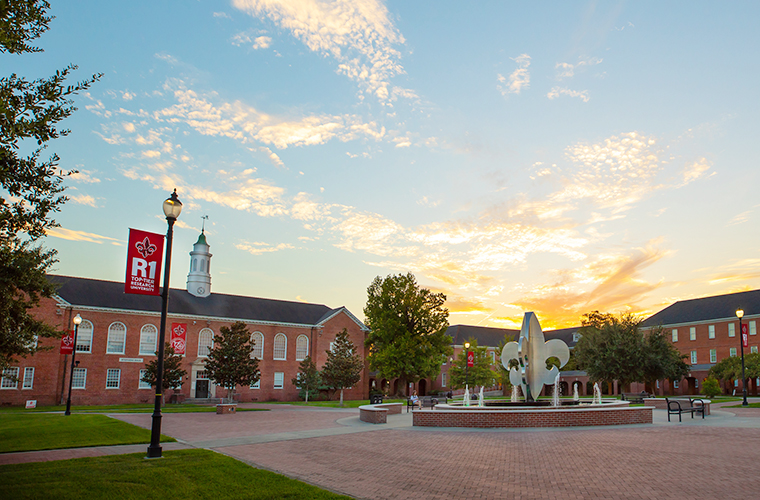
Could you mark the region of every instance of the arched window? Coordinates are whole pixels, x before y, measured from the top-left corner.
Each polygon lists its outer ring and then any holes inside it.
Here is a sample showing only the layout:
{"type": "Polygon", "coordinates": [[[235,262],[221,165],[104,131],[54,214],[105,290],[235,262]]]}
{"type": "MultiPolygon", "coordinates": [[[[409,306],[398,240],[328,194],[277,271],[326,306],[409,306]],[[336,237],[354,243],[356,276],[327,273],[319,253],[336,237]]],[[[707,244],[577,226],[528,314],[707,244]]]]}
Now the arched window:
{"type": "Polygon", "coordinates": [[[139,353],[141,355],[155,355],[157,348],[157,344],[158,332],[155,326],[151,324],[147,324],[141,327],[139,353]]]}
{"type": "Polygon", "coordinates": [[[287,337],[282,333],[278,333],[274,339],[274,349],[273,360],[286,360],[287,342],[287,337]]]}
{"type": "Polygon", "coordinates": [[[212,330],[208,328],[204,328],[199,332],[198,355],[200,357],[207,357],[210,351],[213,346],[213,338],[214,334],[212,330]]]}
{"type": "Polygon", "coordinates": [[[204,272],[205,264],[205,260],[203,259],[201,259],[200,271],[203,272],[204,272]]]}
{"type": "Polygon", "coordinates": [[[251,339],[250,341],[253,346],[253,350],[251,354],[251,358],[263,359],[263,353],[264,337],[261,332],[255,332],[251,335],[251,339]]]}
{"type": "Polygon", "coordinates": [[[197,269],[197,259],[193,259],[192,262],[192,271],[196,271],[197,269]]]}
{"type": "Polygon", "coordinates": [[[126,326],[120,322],[114,322],[109,326],[108,331],[107,346],[106,353],[113,354],[124,354],[125,350],[126,336],[126,326]]]}
{"type": "Polygon", "coordinates": [[[76,350],[78,352],[87,353],[91,352],[93,333],[93,324],[88,320],[82,320],[77,331],[76,350]]]}
{"type": "Polygon", "coordinates": [[[296,344],[296,360],[301,361],[305,359],[308,355],[309,340],[307,336],[302,334],[297,337],[296,344]]]}

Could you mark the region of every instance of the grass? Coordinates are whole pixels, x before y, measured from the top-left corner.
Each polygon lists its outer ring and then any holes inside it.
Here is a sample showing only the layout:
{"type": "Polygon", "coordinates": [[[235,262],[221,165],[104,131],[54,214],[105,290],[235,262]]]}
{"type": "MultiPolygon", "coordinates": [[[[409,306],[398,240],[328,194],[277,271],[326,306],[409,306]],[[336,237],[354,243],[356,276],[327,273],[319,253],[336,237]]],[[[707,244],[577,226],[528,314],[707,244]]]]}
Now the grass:
{"type": "Polygon", "coordinates": [[[144,454],[135,454],[35,463],[6,465],[0,467],[0,479],[4,498],[25,499],[75,499],[79,500],[107,498],[111,500],[132,499],[233,499],[343,499],[349,498],[270,472],[256,469],[234,459],[206,450],[165,451],[162,459],[145,460],[144,454]]]}
{"type": "Polygon", "coordinates": [[[744,406],[740,404],[736,405],[728,406],[723,406],[723,408],[760,408],[760,403],[750,403],[746,406],[744,406]]]}
{"type": "MultiPolygon", "coordinates": [[[[150,431],[103,415],[86,415],[80,414],[67,416],[60,414],[1,414],[0,419],[0,453],[6,452],[29,451],[109,445],[140,444],[150,442],[150,431]]],[[[162,435],[162,442],[176,441],[174,438],[162,435]]]]}
{"type": "MultiPolygon", "coordinates": [[[[152,413],[154,409],[154,405],[138,404],[125,404],[121,405],[104,405],[82,406],[71,406],[72,413],[152,413]]],[[[216,411],[216,405],[167,405],[162,407],[162,413],[183,413],[212,412],[216,411]]],[[[7,413],[39,413],[62,412],[65,410],[65,406],[41,406],[34,409],[26,409],[20,406],[13,407],[4,407],[0,408],[0,414],[7,413]]],[[[267,409],[257,408],[242,408],[238,407],[236,411],[268,411],[267,409]]]]}
{"type": "MultiPolygon", "coordinates": [[[[284,404],[302,406],[319,407],[336,408],[340,408],[340,402],[331,400],[327,401],[319,400],[321,401],[310,401],[307,403],[303,401],[292,402],[261,402],[268,404],[284,404]]],[[[369,400],[344,400],[343,408],[357,408],[360,406],[369,404],[369,400]]],[[[398,402],[406,403],[406,399],[390,399],[386,398],[382,401],[385,403],[400,403],[398,402]]]]}

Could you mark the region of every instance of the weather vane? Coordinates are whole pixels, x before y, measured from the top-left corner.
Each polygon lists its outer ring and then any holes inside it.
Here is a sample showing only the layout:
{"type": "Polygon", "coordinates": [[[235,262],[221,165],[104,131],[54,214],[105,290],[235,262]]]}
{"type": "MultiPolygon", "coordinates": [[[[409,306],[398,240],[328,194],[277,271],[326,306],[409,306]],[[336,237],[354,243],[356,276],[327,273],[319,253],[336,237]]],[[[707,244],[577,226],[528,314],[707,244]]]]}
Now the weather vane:
{"type": "Polygon", "coordinates": [[[207,215],[205,215],[201,217],[203,221],[202,224],[202,234],[205,230],[205,221],[208,220],[209,216],[207,215]]]}

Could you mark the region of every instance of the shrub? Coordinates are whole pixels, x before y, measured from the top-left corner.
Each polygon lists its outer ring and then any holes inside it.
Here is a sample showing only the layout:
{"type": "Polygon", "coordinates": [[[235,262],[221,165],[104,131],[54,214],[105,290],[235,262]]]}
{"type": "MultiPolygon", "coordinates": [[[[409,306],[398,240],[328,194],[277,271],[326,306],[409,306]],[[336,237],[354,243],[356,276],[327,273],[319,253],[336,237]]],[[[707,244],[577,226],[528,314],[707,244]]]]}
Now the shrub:
{"type": "Polygon", "coordinates": [[[713,398],[721,393],[721,389],[718,380],[712,377],[707,377],[709,378],[704,379],[702,386],[702,392],[709,398],[713,398]]]}

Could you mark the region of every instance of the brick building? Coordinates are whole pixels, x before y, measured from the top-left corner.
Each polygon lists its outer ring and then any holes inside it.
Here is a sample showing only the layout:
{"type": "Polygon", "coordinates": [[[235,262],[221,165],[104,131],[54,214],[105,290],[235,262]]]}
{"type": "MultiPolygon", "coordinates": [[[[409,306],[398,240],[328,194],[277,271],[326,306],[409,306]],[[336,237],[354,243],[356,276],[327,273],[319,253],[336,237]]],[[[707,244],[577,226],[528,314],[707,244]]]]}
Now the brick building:
{"type": "MultiPolygon", "coordinates": [[[[205,236],[202,232],[192,252],[187,290],[170,289],[167,328],[174,322],[186,325],[186,350],[183,365],[188,374],[177,394],[179,399],[223,397],[227,392],[209,380],[204,367],[213,336],[236,321],[245,322],[252,335],[261,373],[261,380],[254,387],[238,387],[236,391],[239,401],[297,400],[298,390],[290,381],[296,376],[300,362],[309,355],[320,369],[337,334],[346,329],[360,356],[365,357],[366,326],[344,307],[331,308],[324,305],[215,293],[211,293],[210,255],[205,236]]],[[[139,380],[147,362],[155,359],[160,321],[161,298],[156,296],[124,294],[124,283],[65,276],[49,276],[59,287],[54,298],[43,300],[35,315],[62,330],[74,330],[73,319],[78,313],[83,318],[78,330],[71,404],[103,404],[148,403],[153,401],[155,391],[139,380]]],[[[0,379],[0,404],[20,405],[29,400],[36,400],[41,406],[65,402],[68,390],[71,356],[59,354],[60,339],[39,339],[40,346],[51,348],[19,360],[6,374],[17,375],[18,383],[7,377],[0,379]]],[[[369,389],[366,369],[360,383],[344,392],[347,399],[367,398],[369,389]]]]}

